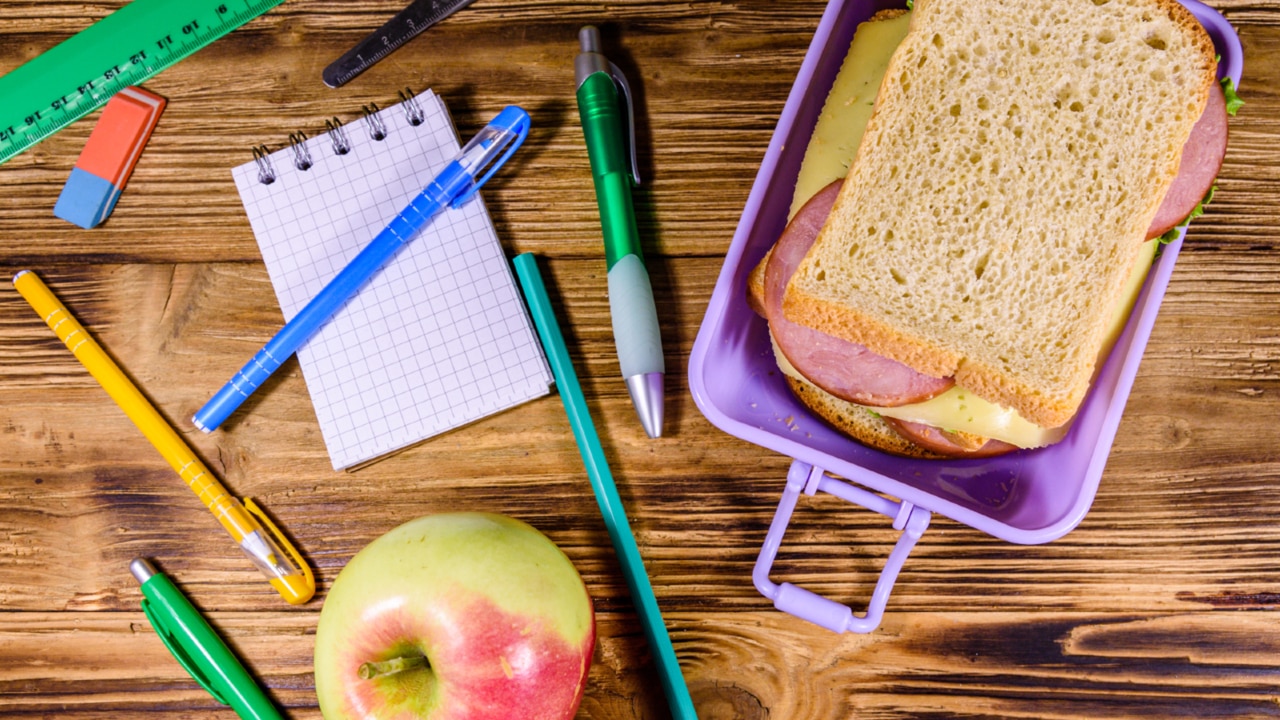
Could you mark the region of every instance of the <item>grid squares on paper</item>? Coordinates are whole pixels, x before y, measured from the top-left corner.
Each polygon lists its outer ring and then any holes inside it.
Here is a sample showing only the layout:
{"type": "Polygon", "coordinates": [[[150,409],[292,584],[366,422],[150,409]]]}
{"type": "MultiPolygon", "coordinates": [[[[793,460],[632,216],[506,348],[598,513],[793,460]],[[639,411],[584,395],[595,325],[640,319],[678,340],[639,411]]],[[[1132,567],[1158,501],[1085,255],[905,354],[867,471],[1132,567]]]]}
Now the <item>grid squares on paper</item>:
{"type": "MultiPolygon", "coordinates": [[[[552,377],[483,202],[477,197],[460,208],[443,210],[297,351],[301,366],[334,469],[350,467],[548,393],[552,377]]],[[[263,185],[255,161],[233,168],[233,176],[285,318],[290,319],[407,205],[460,148],[452,123],[440,99],[429,89],[415,98],[426,119],[412,127],[398,106],[379,111],[389,133],[382,141],[374,141],[362,120],[344,126],[351,150],[339,157],[324,134],[305,141],[314,163],[307,171],[297,170],[288,147],[269,155],[277,180],[263,185]]]]}

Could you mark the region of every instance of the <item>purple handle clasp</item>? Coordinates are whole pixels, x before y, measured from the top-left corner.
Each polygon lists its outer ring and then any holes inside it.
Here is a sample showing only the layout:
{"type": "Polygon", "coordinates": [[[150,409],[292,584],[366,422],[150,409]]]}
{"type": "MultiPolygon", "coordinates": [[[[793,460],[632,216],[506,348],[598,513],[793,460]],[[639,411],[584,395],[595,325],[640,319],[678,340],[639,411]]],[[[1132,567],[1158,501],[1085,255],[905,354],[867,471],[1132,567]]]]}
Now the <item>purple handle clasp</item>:
{"type": "Polygon", "coordinates": [[[931,512],[909,502],[892,500],[828,475],[820,468],[795,460],[788,471],[786,487],[753,570],[753,582],[762,595],[772,600],[777,609],[838,633],[846,632],[867,633],[876,629],[880,623],[892,588],[908,555],[929,525],[931,512]],[[857,617],[850,607],[790,583],[777,584],[770,580],[769,574],[801,492],[812,497],[820,490],[875,511],[893,519],[893,527],[903,532],[888,558],[874,589],[865,614],[857,617]]]}

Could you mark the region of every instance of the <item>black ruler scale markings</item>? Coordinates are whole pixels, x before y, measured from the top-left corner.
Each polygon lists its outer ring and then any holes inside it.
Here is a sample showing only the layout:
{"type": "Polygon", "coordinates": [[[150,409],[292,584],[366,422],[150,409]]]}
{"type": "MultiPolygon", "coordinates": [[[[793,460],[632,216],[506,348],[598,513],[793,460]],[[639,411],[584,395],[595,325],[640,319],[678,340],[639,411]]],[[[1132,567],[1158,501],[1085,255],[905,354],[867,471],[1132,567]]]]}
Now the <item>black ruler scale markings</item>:
{"type": "Polygon", "coordinates": [[[403,45],[415,36],[473,2],[475,0],[416,0],[322,71],[322,79],[327,86],[335,88],[346,83],[403,45]]]}

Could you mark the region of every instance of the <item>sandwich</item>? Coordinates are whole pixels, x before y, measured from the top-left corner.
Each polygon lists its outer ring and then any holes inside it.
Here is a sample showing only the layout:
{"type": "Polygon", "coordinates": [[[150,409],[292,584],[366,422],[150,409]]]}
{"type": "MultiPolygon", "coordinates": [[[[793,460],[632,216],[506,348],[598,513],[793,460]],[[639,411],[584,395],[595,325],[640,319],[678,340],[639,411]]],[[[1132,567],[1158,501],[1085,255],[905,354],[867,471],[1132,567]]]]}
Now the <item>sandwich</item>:
{"type": "Polygon", "coordinates": [[[1160,242],[1202,206],[1225,155],[1227,102],[1237,103],[1232,87],[1218,85],[1214,45],[1193,15],[1174,0],[1037,0],[1031,4],[956,0],[918,0],[911,12],[881,13],[859,28],[806,151],[787,228],[748,280],[749,301],[769,322],[776,360],[795,395],[819,416],[871,447],[911,457],[979,457],[1050,444],[1064,437],[1094,375],[1122,327],[1160,242]]]}

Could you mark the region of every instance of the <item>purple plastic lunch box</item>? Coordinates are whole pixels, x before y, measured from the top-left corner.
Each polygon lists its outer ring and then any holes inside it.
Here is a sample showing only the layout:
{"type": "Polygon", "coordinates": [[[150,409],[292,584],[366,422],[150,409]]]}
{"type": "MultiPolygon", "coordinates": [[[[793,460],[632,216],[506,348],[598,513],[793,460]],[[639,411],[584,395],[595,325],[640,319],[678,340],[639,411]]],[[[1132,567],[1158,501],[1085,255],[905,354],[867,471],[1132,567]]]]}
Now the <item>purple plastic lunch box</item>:
{"type": "MultiPolygon", "coordinates": [[[[774,360],[766,323],[746,305],[746,278],[784,228],[797,174],[808,140],[858,24],[878,10],[898,5],[870,0],[831,0],[820,22],[766,152],[693,347],[689,368],[690,389],[699,408],[713,424],[730,434],[793,458],[782,497],[752,574],[755,585],[779,609],[837,632],[870,632],[879,625],[890,591],[904,562],[935,512],[1014,544],[1039,544],[1059,538],[1079,524],[1091,505],[1129,393],[1182,243],[1182,237],[1164,247],[1150,272],[1127,325],[1085,399],[1066,438],[1053,446],[987,459],[959,460],[911,460],[867,448],[833,429],[794,398],[774,360]],[[884,566],[864,615],[855,614],[850,607],[790,583],[776,583],[768,576],[800,494],[813,495],[820,490],[886,515],[902,533],[884,566]]],[[[1195,0],[1180,0],[1205,26],[1221,57],[1218,73],[1240,83],[1242,48],[1233,28],[1217,11],[1195,0]]]]}

